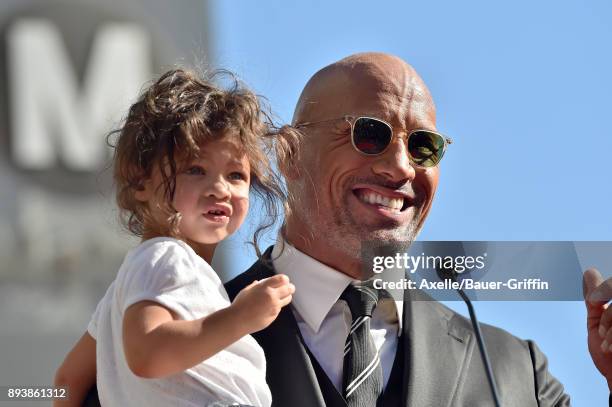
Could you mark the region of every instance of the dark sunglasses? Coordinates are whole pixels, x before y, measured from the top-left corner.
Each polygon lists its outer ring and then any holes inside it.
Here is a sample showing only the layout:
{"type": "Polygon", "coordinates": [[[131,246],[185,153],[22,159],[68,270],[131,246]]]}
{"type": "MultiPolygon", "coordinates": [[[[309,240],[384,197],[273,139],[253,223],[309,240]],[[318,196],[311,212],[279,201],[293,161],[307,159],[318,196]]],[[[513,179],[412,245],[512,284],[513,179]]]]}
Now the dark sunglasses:
{"type": "MultiPolygon", "coordinates": [[[[389,123],[377,118],[361,116],[357,117],[351,116],[345,116],[340,118],[311,122],[305,122],[294,125],[295,128],[299,128],[343,119],[350,123],[351,127],[351,138],[354,148],[362,154],[375,156],[384,153],[390,145],[393,138],[393,132],[392,127],[389,123]]],[[[452,144],[451,139],[436,132],[422,129],[415,129],[410,132],[406,139],[410,161],[414,164],[421,167],[434,167],[440,162],[445,152],[447,145],[452,144]]]]}

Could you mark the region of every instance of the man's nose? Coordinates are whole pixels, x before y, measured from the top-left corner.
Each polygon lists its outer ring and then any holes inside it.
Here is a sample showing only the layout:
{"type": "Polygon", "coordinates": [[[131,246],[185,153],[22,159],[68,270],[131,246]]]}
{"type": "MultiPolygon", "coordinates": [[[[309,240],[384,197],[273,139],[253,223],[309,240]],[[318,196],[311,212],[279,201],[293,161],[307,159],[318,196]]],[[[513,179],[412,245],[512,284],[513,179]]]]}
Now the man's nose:
{"type": "Polygon", "coordinates": [[[410,161],[406,143],[403,137],[395,137],[385,152],[376,158],[376,160],[372,166],[372,170],[375,174],[384,176],[391,181],[397,182],[402,181],[409,181],[413,180],[416,174],[415,170],[410,161]]]}

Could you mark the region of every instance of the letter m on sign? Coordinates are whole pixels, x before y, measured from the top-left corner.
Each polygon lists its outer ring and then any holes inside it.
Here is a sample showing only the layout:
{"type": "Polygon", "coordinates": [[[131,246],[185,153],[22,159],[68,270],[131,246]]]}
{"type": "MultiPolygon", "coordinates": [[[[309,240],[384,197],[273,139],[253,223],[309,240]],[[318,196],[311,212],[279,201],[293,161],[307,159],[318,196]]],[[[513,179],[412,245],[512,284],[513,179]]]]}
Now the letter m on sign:
{"type": "Polygon", "coordinates": [[[11,136],[12,156],[16,164],[24,169],[41,170],[54,166],[60,159],[66,168],[78,171],[90,171],[98,169],[107,155],[104,136],[112,127],[117,125],[145,81],[149,79],[151,65],[149,37],[143,28],[131,23],[107,23],[96,31],[83,78],[80,86],[61,35],[56,26],[47,20],[29,18],[19,20],[10,26],[7,35],[7,55],[10,95],[12,132],[11,136]]]}

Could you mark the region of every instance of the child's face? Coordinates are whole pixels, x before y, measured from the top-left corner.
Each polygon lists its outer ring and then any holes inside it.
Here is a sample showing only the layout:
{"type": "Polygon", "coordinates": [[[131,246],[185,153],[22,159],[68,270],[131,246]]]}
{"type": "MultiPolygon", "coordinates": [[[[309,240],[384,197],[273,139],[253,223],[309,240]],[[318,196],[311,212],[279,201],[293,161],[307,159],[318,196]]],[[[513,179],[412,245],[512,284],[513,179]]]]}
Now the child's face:
{"type": "MultiPolygon", "coordinates": [[[[182,236],[192,245],[209,245],[216,244],[237,230],[244,220],[248,211],[249,202],[250,166],[247,158],[242,154],[231,141],[223,140],[209,142],[201,147],[199,158],[189,163],[178,166],[184,169],[177,173],[173,205],[181,215],[179,230],[182,236]]],[[[161,180],[160,174],[153,174],[151,181],[153,187],[159,187],[161,180]]],[[[154,194],[157,199],[161,199],[161,192],[162,188],[158,188],[158,192],[154,194]]],[[[154,217],[158,217],[154,210],[154,217]]]]}

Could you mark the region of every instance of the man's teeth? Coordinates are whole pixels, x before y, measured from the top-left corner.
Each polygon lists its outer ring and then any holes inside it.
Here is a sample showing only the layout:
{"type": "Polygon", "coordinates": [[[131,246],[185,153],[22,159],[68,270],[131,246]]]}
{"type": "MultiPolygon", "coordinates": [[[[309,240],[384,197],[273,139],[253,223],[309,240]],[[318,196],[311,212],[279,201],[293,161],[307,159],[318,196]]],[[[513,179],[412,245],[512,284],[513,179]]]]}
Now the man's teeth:
{"type": "Polygon", "coordinates": [[[373,192],[366,192],[358,195],[361,200],[366,203],[372,204],[376,204],[384,206],[392,209],[398,211],[402,208],[404,202],[404,198],[389,198],[373,192]]]}
{"type": "Polygon", "coordinates": [[[208,212],[211,214],[216,215],[223,215],[223,212],[219,210],[212,210],[208,212]]]}

